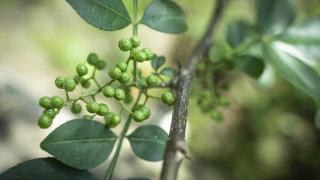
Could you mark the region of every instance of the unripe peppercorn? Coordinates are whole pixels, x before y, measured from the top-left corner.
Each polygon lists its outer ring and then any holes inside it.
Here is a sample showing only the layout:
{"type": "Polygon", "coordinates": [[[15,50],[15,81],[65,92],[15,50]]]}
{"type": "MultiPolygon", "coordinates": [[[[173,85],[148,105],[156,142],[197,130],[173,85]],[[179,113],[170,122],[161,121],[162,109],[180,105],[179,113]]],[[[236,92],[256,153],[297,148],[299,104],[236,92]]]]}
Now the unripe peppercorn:
{"type": "Polygon", "coordinates": [[[95,102],[89,102],[86,106],[87,111],[90,113],[97,113],[99,110],[99,104],[95,102]]]}
{"type": "Polygon", "coordinates": [[[101,60],[99,60],[95,65],[95,67],[99,70],[100,70],[104,69],[106,65],[105,61],[101,60]]]}
{"type": "Polygon", "coordinates": [[[53,108],[61,109],[64,105],[64,101],[61,97],[57,96],[55,96],[51,98],[51,104],[53,108]]]}
{"type": "Polygon", "coordinates": [[[51,118],[47,115],[42,115],[38,120],[38,126],[43,129],[49,128],[52,124],[52,120],[53,122],[52,118],[51,118]]]}
{"type": "Polygon", "coordinates": [[[121,62],[117,64],[117,66],[122,72],[126,72],[127,68],[127,64],[125,62],[121,62]]]}
{"type": "Polygon", "coordinates": [[[133,58],[134,58],[135,61],[140,62],[144,62],[147,58],[146,54],[142,51],[139,51],[135,53],[133,58]]]}
{"type": "Polygon", "coordinates": [[[150,109],[148,107],[144,106],[140,108],[139,111],[143,112],[145,116],[145,119],[148,119],[150,117],[151,113],[150,109]]]}
{"type": "Polygon", "coordinates": [[[132,44],[130,40],[128,39],[121,39],[119,42],[119,49],[123,51],[128,51],[132,48],[132,44]]]}
{"type": "Polygon", "coordinates": [[[65,83],[64,84],[64,89],[69,92],[72,92],[76,87],[76,82],[72,79],[66,79],[65,83]]]}
{"type": "Polygon", "coordinates": [[[115,89],[111,86],[107,86],[103,89],[103,93],[105,97],[113,97],[115,94],[115,89]]]}
{"type": "Polygon", "coordinates": [[[131,77],[130,76],[128,73],[122,73],[121,78],[120,76],[119,82],[123,84],[128,84],[126,83],[130,82],[131,77]]]}
{"type": "Polygon", "coordinates": [[[98,115],[103,116],[107,115],[109,111],[109,109],[107,105],[105,104],[100,103],[99,106],[99,111],[97,113],[98,115]]]}
{"type": "Polygon", "coordinates": [[[47,115],[48,116],[52,119],[54,119],[56,115],[56,111],[55,113],[54,109],[46,109],[43,113],[43,115],[47,115]]]}
{"type": "Polygon", "coordinates": [[[57,88],[62,89],[63,89],[64,84],[66,79],[64,76],[58,76],[55,80],[55,84],[57,88]]]}
{"type": "Polygon", "coordinates": [[[114,80],[117,80],[121,78],[122,72],[119,68],[115,67],[116,68],[111,69],[108,74],[109,74],[110,78],[114,80]]]}
{"type": "Polygon", "coordinates": [[[39,105],[43,108],[48,109],[52,107],[51,102],[51,98],[46,96],[42,96],[44,97],[41,97],[39,101],[39,105]]]}
{"type": "Polygon", "coordinates": [[[98,55],[94,53],[90,53],[87,58],[87,62],[91,65],[95,66],[99,60],[98,55]]]}
{"type": "Polygon", "coordinates": [[[115,90],[115,96],[114,97],[119,100],[121,100],[125,99],[125,91],[122,89],[119,88],[115,90]]]}
{"type": "Polygon", "coordinates": [[[169,106],[174,104],[175,99],[173,94],[172,93],[168,91],[169,92],[165,92],[162,96],[162,100],[165,104],[169,105],[169,106]]]}
{"type": "Polygon", "coordinates": [[[115,114],[113,112],[109,112],[104,116],[105,124],[107,127],[110,127],[112,120],[112,119],[115,114]]]}
{"type": "Polygon", "coordinates": [[[154,56],[154,54],[151,49],[147,48],[145,48],[141,50],[145,53],[146,57],[146,60],[151,60],[154,56]]]}
{"type": "Polygon", "coordinates": [[[92,85],[91,84],[89,80],[83,80],[80,82],[82,87],[87,89],[88,88],[92,85]]]}
{"type": "Polygon", "coordinates": [[[80,75],[75,75],[73,79],[76,83],[77,84],[81,83],[82,79],[83,81],[82,77],[78,76],[80,75]]]}
{"type": "Polygon", "coordinates": [[[149,75],[151,76],[147,77],[146,82],[149,87],[151,87],[155,86],[159,84],[159,80],[158,76],[154,75],[149,75]]]}
{"type": "Polygon", "coordinates": [[[141,122],[145,120],[145,114],[141,111],[138,110],[134,112],[133,115],[133,119],[137,122],[141,122]]]}
{"type": "Polygon", "coordinates": [[[135,48],[139,47],[141,43],[139,38],[136,36],[134,36],[130,38],[131,44],[132,42],[132,47],[135,48]]]}
{"type": "Polygon", "coordinates": [[[82,110],[82,106],[80,104],[76,103],[72,104],[71,108],[71,112],[75,114],[79,114],[82,110]]]}
{"type": "Polygon", "coordinates": [[[119,115],[115,115],[111,118],[110,127],[116,127],[119,123],[120,125],[121,119],[121,117],[119,115]]]}
{"type": "Polygon", "coordinates": [[[76,71],[79,76],[83,76],[87,74],[88,72],[88,67],[84,64],[79,64],[78,66],[77,64],[76,71]]]}

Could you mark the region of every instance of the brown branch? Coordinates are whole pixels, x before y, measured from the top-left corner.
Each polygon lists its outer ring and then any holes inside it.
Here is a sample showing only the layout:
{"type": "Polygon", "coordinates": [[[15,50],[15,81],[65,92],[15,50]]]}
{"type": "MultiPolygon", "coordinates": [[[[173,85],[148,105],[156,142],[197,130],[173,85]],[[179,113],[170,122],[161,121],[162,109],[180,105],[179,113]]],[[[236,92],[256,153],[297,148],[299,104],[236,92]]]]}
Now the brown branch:
{"type": "Polygon", "coordinates": [[[212,39],[215,29],[216,25],[218,21],[221,16],[225,0],[217,0],[207,29],[205,33],[195,48],[188,60],[188,62],[185,66],[181,68],[177,78],[176,91],[176,100],[174,108],[169,137],[167,144],[161,175],[161,180],[176,180],[179,168],[184,156],[186,156],[186,150],[185,135],[188,112],[189,98],[189,92],[191,84],[193,74],[197,66],[201,59],[201,56],[210,48],[212,39]],[[180,153],[180,159],[178,156],[180,153]]]}

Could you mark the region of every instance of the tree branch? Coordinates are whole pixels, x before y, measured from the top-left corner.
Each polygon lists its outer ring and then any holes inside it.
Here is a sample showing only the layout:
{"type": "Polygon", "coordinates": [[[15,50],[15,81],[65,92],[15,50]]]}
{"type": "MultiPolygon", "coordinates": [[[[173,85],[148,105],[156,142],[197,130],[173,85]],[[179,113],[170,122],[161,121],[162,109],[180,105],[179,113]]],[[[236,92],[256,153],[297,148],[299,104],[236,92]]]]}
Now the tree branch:
{"type": "Polygon", "coordinates": [[[186,154],[186,150],[185,135],[188,112],[189,98],[189,93],[193,74],[197,66],[201,59],[201,57],[210,47],[212,39],[215,29],[217,23],[222,13],[225,0],[217,0],[207,29],[205,33],[195,48],[188,60],[188,63],[184,65],[181,69],[179,73],[177,78],[176,91],[176,100],[174,108],[170,131],[169,136],[169,140],[167,144],[161,175],[161,180],[173,180],[177,179],[178,171],[183,158],[186,154]],[[179,153],[183,156],[178,157],[179,153]]]}

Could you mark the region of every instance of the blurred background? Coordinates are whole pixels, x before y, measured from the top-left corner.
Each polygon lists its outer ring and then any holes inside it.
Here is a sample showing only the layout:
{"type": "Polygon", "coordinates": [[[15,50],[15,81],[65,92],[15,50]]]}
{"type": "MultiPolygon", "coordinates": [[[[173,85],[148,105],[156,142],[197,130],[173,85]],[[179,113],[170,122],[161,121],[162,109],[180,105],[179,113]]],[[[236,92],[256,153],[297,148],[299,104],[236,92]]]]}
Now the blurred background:
{"type": "MultiPolygon", "coordinates": [[[[271,71],[267,70],[263,76],[256,81],[239,72],[229,72],[228,79],[230,89],[223,95],[230,99],[231,107],[223,109],[224,121],[217,122],[202,114],[197,106],[196,99],[191,97],[190,111],[187,140],[191,160],[185,160],[178,179],[189,180],[234,180],[278,179],[283,180],[320,179],[320,132],[314,122],[317,107],[312,100],[294,88],[271,71]]],[[[115,32],[105,32],[95,29],[84,22],[65,1],[23,0],[0,0],[0,7],[0,173],[22,161],[39,157],[45,157],[50,155],[40,149],[39,144],[53,129],[65,122],[76,117],[66,110],[59,114],[51,128],[44,130],[37,127],[37,119],[41,112],[37,102],[40,97],[46,95],[50,96],[63,94],[54,85],[54,79],[59,75],[73,76],[77,64],[85,61],[87,55],[91,52],[96,52],[110,67],[119,59],[124,57],[117,47],[117,41],[123,37],[129,37],[131,33],[131,27],[115,32]]],[[[185,11],[188,21],[189,29],[186,33],[176,36],[159,33],[143,26],[139,28],[143,46],[152,48],[157,54],[166,56],[169,64],[176,66],[178,61],[183,63],[193,47],[204,31],[214,3],[207,0],[175,0],[185,11]]],[[[154,163],[146,162],[135,157],[131,151],[127,141],[115,172],[115,179],[123,179],[127,177],[146,176],[152,179],[159,177],[161,162],[154,163]]],[[[223,41],[225,36],[226,28],[232,21],[241,18],[254,22],[254,0],[230,0],[218,28],[216,39],[223,41]]],[[[167,132],[169,129],[172,110],[163,105],[151,101],[149,105],[154,109],[151,119],[148,123],[161,125],[167,132]]],[[[320,0],[297,0],[296,2],[300,17],[320,11],[320,0]]],[[[100,178],[104,174],[107,162],[91,171],[100,178]]],[[[142,65],[144,73],[148,74],[151,70],[148,62],[142,65]]],[[[140,0],[140,9],[144,8],[149,0],[140,0]]],[[[99,72],[100,79],[107,78],[107,71],[99,72]]],[[[124,0],[128,8],[132,7],[131,1],[124,0]]],[[[112,106],[117,107],[115,102],[112,106]]]]}

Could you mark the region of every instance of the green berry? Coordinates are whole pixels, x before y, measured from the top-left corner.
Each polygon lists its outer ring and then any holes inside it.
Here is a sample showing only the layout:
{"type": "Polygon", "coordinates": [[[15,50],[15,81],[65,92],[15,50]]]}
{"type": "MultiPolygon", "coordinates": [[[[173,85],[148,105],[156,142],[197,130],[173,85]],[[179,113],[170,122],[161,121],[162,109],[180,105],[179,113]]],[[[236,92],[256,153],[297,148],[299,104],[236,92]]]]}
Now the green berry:
{"type": "Polygon", "coordinates": [[[154,56],[154,54],[151,49],[147,48],[145,48],[141,50],[145,53],[146,57],[146,60],[151,60],[154,56]]]}
{"type": "Polygon", "coordinates": [[[154,75],[149,75],[151,76],[147,77],[146,82],[149,87],[152,87],[158,85],[159,81],[159,80],[158,76],[154,75]]]}
{"type": "Polygon", "coordinates": [[[61,109],[64,105],[64,101],[61,97],[57,96],[55,96],[51,98],[51,104],[53,108],[61,109]]]}
{"type": "Polygon", "coordinates": [[[99,111],[96,113],[101,116],[106,116],[108,114],[109,110],[108,106],[104,104],[100,103],[99,106],[99,111]]]}
{"type": "Polygon", "coordinates": [[[137,110],[139,111],[135,111],[133,114],[133,119],[137,122],[141,122],[145,120],[145,114],[141,111],[137,110]]]}
{"type": "Polygon", "coordinates": [[[136,36],[132,37],[131,36],[130,40],[133,48],[135,48],[139,47],[141,43],[139,38],[136,36]]]}
{"type": "Polygon", "coordinates": [[[83,88],[87,88],[86,89],[90,87],[91,84],[89,80],[83,80],[81,81],[81,85],[83,88]]]}
{"type": "Polygon", "coordinates": [[[76,87],[76,82],[72,79],[66,79],[65,83],[64,84],[64,89],[69,92],[72,92],[76,87]]]}
{"type": "Polygon", "coordinates": [[[88,72],[88,67],[84,64],[79,64],[78,66],[77,64],[76,71],[79,76],[83,76],[87,74],[88,72]]]}
{"type": "Polygon", "coordinates": [[[130,80],[131,78],[129,74],[127,73],[122,73],[121,78],[120,76],[119,82],[123,84],[127,84],[130,80]]]}
{"type": "Polygon", "coordinates": [[[58,76],[55,80],[55,84],[57,88],[62,89],[63,89],[63,88],[66,78],[62,76],[58,76]]]}
{"type": "Polygon", "coordinates": [[[151,113],[150,109],[148,107],[144,106],[140,108],[139,111],[143,112],[145,116],[145,119],[148,119],[150,117],[151,113]]]}
{"type": "Polygon", "coordinates": [[[122,89],[119,88],[115,90],[115,98],[119,100],[121,100],[125,99],[125,91],[122,89]]]}
{"type": "Polygon", "coordinates": [[[175,98],[174,96],[171,92],[167,91],[169,92],[165,92],[162,96],[162,100],[165,104],[169,105],[169,106],[174,104],[175,98]]]}
{"type": "Polygon", "coordinates": [[[99,112],[99,107],[100,107],[98,103],[94,102],[89,102],[86,106],[87,111],[90,113],[95,113],[99,112]]]}
{"type": "Polygon", "coordinates": [[[105,97],[113,97],[115,94],[115,89],[114,88],[110,86],[106,86],[103,90],[103,93],[105,97]]]}
{"type": "Polygon", "coordinates": [[[116,67],[114,68],[109,71],[109,75],[111,79],[116,80],[120,79],[122,74],[122,71],[118,68],[116,67]]]}
{"type": "Polygon", "coordinates": [[[71,112],[75,114],[79,114],[82,110],[82,106],[78,103],[73,103],[75,104],[72,104],[71,108],[71,112]]]}
{"type": "Polygon", "coordinates": [[[141,62],[145,61],[147,57],[145,53],[143,51],[139,51],[135,53],[133,57],[135,61],[140,62],[141,62]]]}
{"type": "Polygon", "coordinates": [[[52,107],[51,102],[51,98],[46,96],[42,97],[41,97],[39,101],[39,105],[43,108],[48,109],[52,107]]]}
{"type": "Polygon", "coordinates": [[[92,118],[93,117],[89,115],[85,115],[84,114],[83,119],[87,120],[91,120],[92,118]]]}
{"type": "Polygon", "coordinates": [[[78,76],[80,75],[75,75],[73,79],[76,83],[77,84],[82,82],[80,81],[83,81],[82,77],[78,76]]]}
{"type": "Polygon", "coordinates": [[[121,39],[119,42],[119,46],[120,50],[124,51],[128,51],[132,48],[132,44],[130,40],[128,39],[121,39]]]}
{"type": "Polygon", "coordinates": [[[51,118],[47,115],[42,115],[38,120],[38,126],[43,129],[49,128],[51,126],[52,122],[52,118],[51,118]]]}
{"type": "Polygon", "coordinates": [[[119,115],[115,115],[111,118],[110,127],[116,127],[121,121],[121,117],[119,115]]]}
{"type": "Polygon", "coordinates": [[[99,60],[95,65],[95,67],[99,70],[100,70],[104,69],[106,65],[105,61],[101,60],[99,60]]]}
{"type": "Polygon", "coordinates": [[[116,115],[112,112],[108,112],[105,116],[104,118],[105,122],[105,124],[108,128],[111,124],[112,120],[113,116],[114,116],[116,115]]]}
{"type": "Polygon", "coordinates": [[[90,53],[87,58],[87,62],[91,65],[95,66],[99,60],[98,56],[96,56],[98,55],[94,53],[90,53]]]}
{"type": "Polygon", "coordinates": [[[54,119],[56,115],[56,113],[54,109],[47,109],[42,113],[47,116],[48,116],[52,119],[54,119]]]}
{"type": "Polygon", "coordinates": [[[127,68],[127,64],[125,62],[121,62],[117,64],[117,66],[122,72],[126,72],[127,68]]]}

